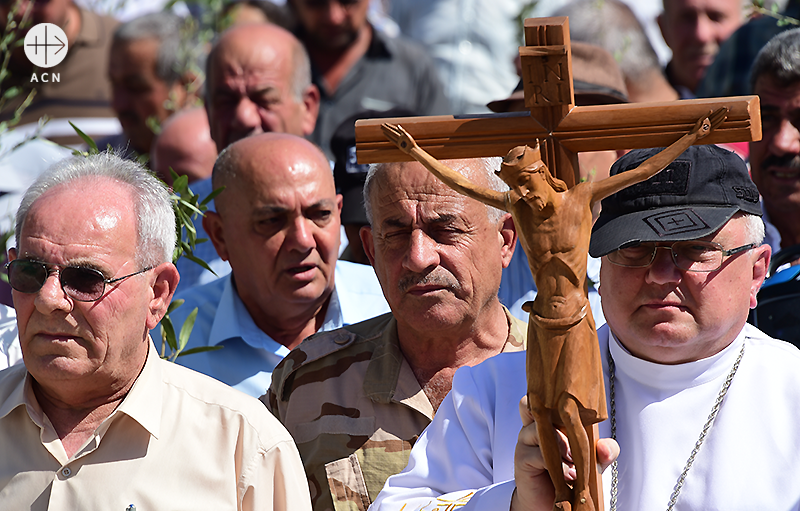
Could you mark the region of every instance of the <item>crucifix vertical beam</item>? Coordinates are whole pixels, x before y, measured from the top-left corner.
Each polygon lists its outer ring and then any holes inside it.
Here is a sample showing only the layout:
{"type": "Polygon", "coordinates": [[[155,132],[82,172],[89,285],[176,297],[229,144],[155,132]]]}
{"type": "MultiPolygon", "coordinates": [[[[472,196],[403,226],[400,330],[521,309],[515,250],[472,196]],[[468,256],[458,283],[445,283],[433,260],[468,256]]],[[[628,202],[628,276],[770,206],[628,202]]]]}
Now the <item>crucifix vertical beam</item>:
{"type": "MultiPolygon", "coordinates": [[[[525,105],[530,109],[530,115],[549,133],[553,132],[574,107],[574,90],[572,80],[572,64],[568,23],[567,18],[534,18],[525,20],[524,29],[526,46],[520,48],[525,105]]],[[[562,180],[571,188],[579,179],[578,154],[563,147],[557,138],[548,135],[541,143],[542,159],[558,178],[562,180]]]]}

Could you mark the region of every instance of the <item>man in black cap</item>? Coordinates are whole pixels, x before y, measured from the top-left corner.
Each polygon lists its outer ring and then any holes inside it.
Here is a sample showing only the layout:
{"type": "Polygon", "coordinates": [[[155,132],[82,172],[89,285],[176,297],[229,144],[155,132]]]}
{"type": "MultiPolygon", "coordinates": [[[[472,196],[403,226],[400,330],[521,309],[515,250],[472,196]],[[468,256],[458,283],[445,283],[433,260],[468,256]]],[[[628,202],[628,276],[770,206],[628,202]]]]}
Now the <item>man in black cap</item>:
{"type": "MultiPolygon", "coordinates": [[[[610,420],[600,424],[599,461],[608,465],[622,449],[614,469],[603,474],[606,509],[670,509],[675,503],[683,509],[796,509],[800,503],[800,487],[794,475],[800,467],[800,434],[795,425],[800,417],[800,351],[787,343],[775,341],[745,322],[749,308],[753,308],[769,262],[770,248],[764,244],[757,191],[740,157],[714,146],[692,146],[657,176],[603,199],[601,215],[593,229],[589,253],[602,259],[600,291],[607,324],[598,330],[610,420]],[[747,445],[747,463],[742,463],[742,445],[747,445]]],[[[458,502],[465,509],[553,509],[553,488],[542,459],[537,431],[526,402],[525,354],[497,355],[476,367],[458,370],[451,390],[432,423],[414,446],[407,470],[389,479],[374,504],[376,510],[412,509],[438,502],[458,502]]],[[[636,168],[659,150],[633,150],[611,168],[611,176],[636,168]]],[[[565,444],[562,452],[567,479],[576,478],[565,444]]]]}

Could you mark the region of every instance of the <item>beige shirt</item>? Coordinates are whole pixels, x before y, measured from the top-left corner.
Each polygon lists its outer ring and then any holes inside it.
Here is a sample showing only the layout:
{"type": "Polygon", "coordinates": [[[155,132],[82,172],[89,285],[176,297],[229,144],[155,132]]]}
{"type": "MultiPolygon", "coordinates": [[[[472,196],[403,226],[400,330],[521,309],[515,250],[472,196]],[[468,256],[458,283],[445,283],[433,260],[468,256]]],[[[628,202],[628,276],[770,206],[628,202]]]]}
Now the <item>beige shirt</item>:
{"type": "Polygon", "coordinates": [[[159,359],[152,347],[143,371],[122,403],[73,457],[68,458],[57,434],[37,402],[32,389],[32,378],[21,364],[0,373],[0,510],[79,510],[125,511],[132,504],[137,511],[158,510],[310,510],[308,487],[297,449],[288,433],[258,401],[203,375],[159,359]]]}

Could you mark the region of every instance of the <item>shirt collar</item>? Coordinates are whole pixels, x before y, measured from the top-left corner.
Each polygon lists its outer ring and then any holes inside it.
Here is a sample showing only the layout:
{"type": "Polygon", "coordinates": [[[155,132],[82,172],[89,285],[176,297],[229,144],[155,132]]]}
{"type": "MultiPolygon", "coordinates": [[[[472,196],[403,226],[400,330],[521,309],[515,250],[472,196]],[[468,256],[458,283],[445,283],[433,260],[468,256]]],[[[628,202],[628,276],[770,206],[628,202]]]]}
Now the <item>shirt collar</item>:
{"type": "Polygon", "coordinates": [[[162,364],[169,363],[160,359],[150,340],[147,358],[144,367],[134,383],[131,389],[120,405],[105,422],[110,422],[117,413],[124,413],[137,422],[154,437],[158,439],[160,432],[163,392],[162,377],[162,364]]]}
{"type": "MultiPolygon", "coordinates": [[[[124,413],[136,421],[153,436],[159,438],[162,404],[161,363],[167,363],[160,360],[150,339],[147,358],[143,369],[120,405],[104,422],[98,429],[99,432],[105,431],[118,413],[124,413]]],[[[25,405],[32,421],[41,428],[45,423],[44,415],[40,405],[36,399],[32,387],[32,376],[25,370],[25,376],[20,378],[0,407],[0,420],[7,415],[18,406],[25,405]]],[[[12,370],[19,371],[24,371],[24,366],[20,365],[12,370]]]]}
{"type": "MultiPolygon", "coordinates": [[[[210,331],[208,345],[215,346],[229,339],[238,337],[251,346],[258,349],[264,349],[270,352],[277,352],[282,345],[273,339],[258,327],[236,291],[231,273],[221,278],[225,279],[223,289],[210,331]]],[[[321,331],[332,330],[343,326],[341,307],[335,287],[330,297],[321,331]]]]}
{"type": "MultiPolygon", "coordinates": [[[[429,417],[433,417],[433,407],[423,392],[399,346],[396,320],[393,316],[381,334],[381,339],[371,358],[365,374],[363,389],[365,395],[374,401],[382,403],[388,403],[392,400],[405,403],[420,411],[428,409],[429,417]]],[[[509,328],[508,335],[502,351],[516,351],[524,349],[526,335],[520,327],[521,322],[512,316],[507,309],[503,306],[509,328]]]]}
{"type": "Polygon", "coordinates": [[[635,356],[623,346],[613,333],[609,329],[609,349],[614,361],[616,371],[620,374],[624,374],[643,385],[666,390],[680,390],[694,387],[724,376],[729,372],[738,355],[745,338],[745,329],[743,328],[731,344],[712,356],[695,361],[678,364],[663,364],[647,361],[635,356]]]}
{"type": "Polygon", "coordinates": [[[36,415],[41,415],[41,410],[34,397],[31,385],[31,377],[20,363],[18,366],[13,366],[5,371],[5,380],[13,378],[19,380],[13,386],[0,404],[0,420],[6,416],[19,406],[26,406],[33,420],[36,415]],[[25,375],[15,375],[16,371],[25,375]]]}

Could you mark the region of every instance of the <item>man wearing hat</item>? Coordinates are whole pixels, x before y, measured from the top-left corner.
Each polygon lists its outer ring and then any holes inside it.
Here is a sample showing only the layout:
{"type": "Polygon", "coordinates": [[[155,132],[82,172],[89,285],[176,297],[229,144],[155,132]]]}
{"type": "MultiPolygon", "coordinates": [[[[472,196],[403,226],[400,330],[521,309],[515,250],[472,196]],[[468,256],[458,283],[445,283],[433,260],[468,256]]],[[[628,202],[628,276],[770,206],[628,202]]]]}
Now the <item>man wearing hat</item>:
{"type": "MultiPolygon", "coordinates": [[[[800,433],[795,426],[800,416],[800,351],[787,343],[775,341],[745,322],[766,273],[771,248],[764,244],[757,191],[740,157],[715,146],[692,146],[657,176],[603,199],[601,214],[592,231],[589,254],[602,258],[600,291],[607,324],[598,330],[609,420],[600,424],[601,441],[597,445],[598,460],[605,466],[618,456],[617,465],[603,474],[605,509],[665,509],[677,504],[678,509],[797,509],[800,504],[800,486],[795,475],[800,468],[800,433]]],[[[463,504],[463,509],[552,509],[554,490],[542,458],[536,426],[528,410],[524,354],[504,354],[456,373],[451,392],[440,407],[435,419],[415,444],[406,471],[389,478],[373,509],[407,511],[446,502],[463,504]]],[[[660,150],[635,150],[614,163],[611,176],[633,169],[660,150]]],[[[575,469],[563,453],[565,477],[575,481],[575,469]]]]}

